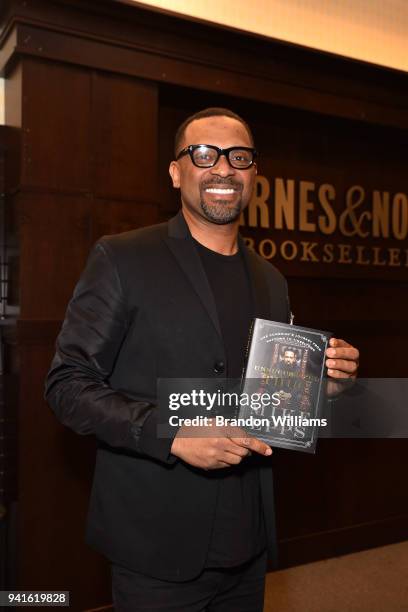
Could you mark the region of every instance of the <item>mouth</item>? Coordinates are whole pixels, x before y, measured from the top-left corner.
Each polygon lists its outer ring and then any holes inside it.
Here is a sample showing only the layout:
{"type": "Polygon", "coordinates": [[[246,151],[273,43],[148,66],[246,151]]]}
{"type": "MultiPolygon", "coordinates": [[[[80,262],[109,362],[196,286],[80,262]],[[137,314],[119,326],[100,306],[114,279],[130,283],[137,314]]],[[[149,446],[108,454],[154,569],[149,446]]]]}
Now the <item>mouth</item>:
{"type": "Polygon", "coordinates": [[[207,193],[217,195],[221,195],[223,196],[236,194],[237,190],[232,188],[209,188],[211,187],[204,189],[205,193],[207,193]]]}
{"type": "Polygon", "coordinates": [[[220,180],[209,180],[200,184],[200,193],[201,199],[200,204],[206,218],[217,224],[224,224],[233,222],[239,216],[242,206],[242,197],[243,185],[236,181],[220,180]]]}
{"type": "Polygon", "coordinates": [[[242,186],[239,182],[225,181],[216,181],[213,180],[202,183],[201,187],[202,193],[219,200],[224,199],[228,201],[236,196],[242,192],[242,186]]]}

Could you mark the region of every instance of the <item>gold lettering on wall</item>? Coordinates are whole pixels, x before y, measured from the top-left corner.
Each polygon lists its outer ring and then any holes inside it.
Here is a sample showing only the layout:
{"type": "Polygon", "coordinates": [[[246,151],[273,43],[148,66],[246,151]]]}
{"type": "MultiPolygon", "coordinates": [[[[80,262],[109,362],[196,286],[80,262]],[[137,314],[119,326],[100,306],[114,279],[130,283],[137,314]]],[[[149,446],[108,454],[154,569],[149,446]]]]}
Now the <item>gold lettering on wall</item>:
{"type": "Polygon", "coordinates": [[[380,258],[380,254],[381,250],[380,247],[373,247],[374,258],[373,263],[374,266],[384,266],[386,265],[386,261],[385,260],[380,258]]]}
{"type": "Polygon", "coordinates": [[[259,244],[259,252],[261,256],[268,260],[273,258],[276,254],[276,246],[274,242],[272,240],[268,239],[263,239],[259,244]]]}
{"type": "Polygon", "coordinates": [[[408,229],[408,203],[407,196],[402,193],[397,193],[394,197],[393,201],[392,220],[393,235],[399,240],[403,240],[407,237],[408,229]]]}
{"type": "Polygon", "coordinates": [[[400,250],[396,248],[389,248],[388,250],[389,254],[389,258],[388,263],[389,266],[399,266],[401,265],[400,258],[400,250]]]}
{"type": "Polygon", "coordinates": [[[275,181],[275,229],[281,229],[286,228],[293,231],[295,228],[295,218],[294,214],[295,200],[295,180],[289,180],[285,181],[279,177],[275,181]]]}
{"type": "Polygon", "coordinates": [[[249,227],[258,227],[258,214],[260,218],[260,227],[267,228],[269,227],[269,209],[267,201],[270,194],[270,187],[269,182],[266,177],[259,175],[256,178],[254,191],[249,208],[249,227]]]}
{"type": "Polygon", "coordinates": [[[312,243],[301,241],[302,251],[301,261],[319,262],[319,258],[313,250],[317,248],[318,247],[318,243],[316,242],[312,243]]]}
{"type": "Polygon", "coordinates": [[[324,234],[331,234],[335,231],[337,224],[337,219],[331,204],[330,201],[334,202],[336,194],[335,189],[332,184],[324,184],[319,187],[318,195],[319,201],[326,215],[327,216],[320,215],[318,218],[318,223],[320,231],[324,234]]]}
{"type": "Polygon", "coordinates": [[[372,232],[374,237],[381,237],[389,238],[389,208],[390,196],[389,192],[380,192],[376,190],[373,193],[373,225],[372,232]]]}
{"type": "Polygon", "coordinates": [[[330,243],[326,243],[323,247],[323,256],[322,261],[325,263],[333,263],[334,259],[334,245],[330,243]]]}
{"type": "Polygon", "coordinates": [[[269,181],[265,176],[257,176],[255,193],[248,206],[248,210],[241,214],[240,225],[272,231],[272,235],[249,240],[248,244],[265,259],[272,260],[277,256],[286,261],[296,260],[308,264],[333,264],[384,267],[408,267],[408,249],[402,249],[394,244],[370,245],[370,239],[380,238],[384,241],[396,240],[401,241],[408,237],[408,195],[401,191],[394,194],[386,190],[373,190],[370,194],[362,185],[352,185],[340,195],[333,184],[324,182],[320,185],[312,181],[278,178],[273,181],[274,190],[272,194],[269,181]],[[312,240],[287,239],[292,232],[301,232],[313,234],[312,240]],[[320,237],[333,235],[333,242],[322,242],[320,237]]]}
{"type": "Polygon", "coordinates": [[[363,257],[365,249],[365,247],[360,245],[356,246],[357,255],[356,264],[359,265],[369,265],[370,261],[364,258],[363,257]]]}
{"type": "Polygon", "coordinates": [[[304,181],[300,181],[299,209],[299,227],[300,231],[307,231],[314,232],[316,229],[316,224],[309,221],[309,213],[314,210],[314,203],[309,199],[310,193],[315,190],[315,184],[311,182],[304,181]]]}
{"type": "Polygon", "coordinates": [[[284,241],[281,246],[280,252],[282,257],[286,260],[290,261],[296,258],[298,250],[296,243],[292,241],[284,241]]]}
{"type": "Polygon", "coordinates": [[[345,264],[349,264],[353,263],[353,262],[350,255],[351,251],[351,246],[346,244],[340,244],[338,245],[339,249],[339,255],[338,262],[341,263],[345,264]]]}

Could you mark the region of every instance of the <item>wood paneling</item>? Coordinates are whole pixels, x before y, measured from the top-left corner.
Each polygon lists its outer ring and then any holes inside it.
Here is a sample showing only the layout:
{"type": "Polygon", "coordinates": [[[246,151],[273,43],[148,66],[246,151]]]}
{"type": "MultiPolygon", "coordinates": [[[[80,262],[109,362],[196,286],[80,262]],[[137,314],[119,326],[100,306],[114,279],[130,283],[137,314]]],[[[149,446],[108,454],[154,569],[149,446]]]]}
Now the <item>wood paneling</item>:
{"type": "Polygon", "coordinates": [[[401,483],[400,467],[402,454],[406,452],[406,440],[339,439],[335,440],[318,440],[317,455],[306,456],[275,449],[275,480],[280,558],[281,566],[286,566],[390,543],[408,536],[406,525],[408,518],[408,495],[401,483]]]}
{"type": "MultiPolygon", "coordinates": [[[[160,211],[164,219],[176,213],[180,205],[180,192],[172,188],[172,184],[169,174],[169,163],[174,157],[174,137],[178,127],[189,114],[189,110],[183,106],[190,98],[184,99],[184,90],[179,90],[178,95],[179,105],[168,104],[168,93],[166,87],[160,87],[159,120],[160,146],[159,149],[159,193],[160,211]]],[[[205,103],[196,109],[205,108],[205,103]]]]}
{"type": "MultiPolygon", "coordinates": [[[[19,426],[19,556],[21,588],[67,588],[73,593],[75,611],[110,602],[108,565],[83,545],[83,534],[95,444],[60,427],[42,398],[44,377],[52,357],[54,342],[67,304],[92,244],[102,235],[147,225],[166,219],[179,207],[179,194],[171,189],[168,173],[175,129],[187,115],[206,106],[229,106],[246,117],[253,127],[261,155],[259,172],[310,179],[327,175],[337,182],[364,181],[379,188],[406,184],[406,97],[408,88],[405,75],[238,33],[180,20],[108,0],[39,0],[34,3],[10,0],[10,19],[1,5],[0,68],[6,75],[6,119],[15,129],[17,150],[21,128],[21,171],[7,184],[14,225],[18,225],[21,251],[20,294],[22,312],[18,329],[21,380],[19,426]]],[[[275,456],[278,520],[282,565],[300,563],[406,537],[407,496],[398,476],[406,455],[406,440],[320,440],[316,456],[277,450],[275,456]]],[[[363,376],[404,376],[406,344],[406,281],[304,278],[294,266],[287,267],[291,299],[297,323],[331,329],[361,348],[363,376]]]]}
{"type": "Polygon", "coordinates": [[[9,75],[5,82],[5,124],[10,127],[21,128],[22,122],[22,65],[17,65],[9,75]]]}
{"type": "Polygon", "coordinates": [[[91,202],[87,197],[65,195],[54,193],[29,192],[19,194],[16,203],[18,210],[20,231],[21,289],[20,295],[21,305],[21,317],[39,319],[60,318],[65,311],[66,305],[86,260],[91,244],[90,220],[91,202]]]}
{"type": "Polygon", "coordinates": [[[94,169],[94,192],[96,196],[106,199],[136,199],[153,202],[157,201],[156,195],[158,184],[157,148],[158,138],[157,101],[157,85],[115,75],[95,74],[93,78],[92,97],[92,125],[94,169]]]}
{"type": "Polygon", "coordinates": [[[21,284],[20,298],[22,307],[21,314],[23,318],[45,319],[61,317],[85,263],[92,244],[103,235],[125,231],[158,222],[158,210],[153,205],[130,201],[125,203],[106,200],[75,197],[58,194],[27,193],[16,198],[20,228],[20,258],[25,262],[21,270],[20,280],[21,284]],[[46,268],[47,274],[40,273],[46,268]]]}
{"type": "Polygon", "coordinates": [[[407,85],[403,76],[397,72],[295,46],[202,24],[187,22],[169,16],[151,12],[135,6],[129,7],[111,0],[75,1],[70,2],[39,0],[34,7],[29,3],[20,4],[17,0],[12,0],[12,7],[22,17],[18,27],[17,44],[10,46],[8,55],[1,58],[4,66],[12,65],[14,53],[49,59],[152,80],[237,96],[263,102],[388,125],[407,126],[406,105],[407,85]],[[115,42],[114,53],[111,44],[113,38],[115,42]]]}
{"type": "Polygon", "coordinates": [[[159,221],[157,205],[131,200],[122,201],[106,200],[98,198],[93,200],[92,204],[91,225],[91,242],[93,243],[99,238],[104,235],[128,231],[137,227],[142,227],[153,224],[159,221]]]}
{"type": "MultiPolygon", "coordinates": [[[[92,439],[79,438],[58,424],[43,398],[44,379],[53,355],[55,339],[74,287],[84,266],[91,246],[101,235],[124,231],[157,222],[159,218],[157,199],[158,113],[156,85],[125,76],[94,72],[81,67],[25,58],[13,74],[8,89],[8,104],[17,104],[21,117],[22,130],[16,128],[14,149],[18,150],[22,168],[8,184],[8,205],[18,233],[21,267],[19,277],[21,313],[18,328],[20,391],[18,423],[19,450],[18,529],[18,564],[19,584],[25,588],[40,589],[64,588],[71,591],[71,608],[77,610],[111,601],[109,567],[105,561],[84,545],[85,522],[96,445],[92,439]]],[[[19,116],[14,109],[11,116],[19,116]]]]}
{"type": "Polygon", "coordinates": [[[19,509],[18,513],[19,565],[19,582],[27,589],[54,589],[71,590],[72,610],[83,610],[88,602],[95,601],[95,584],[102,601],[110,601],[108,567],[101,557],[84,545],[84,531],[95,453],[95,441],[88,437],[78,437],[58,423],[43,398],[43,383],[53,352],[52,347],[42,344],[20,345],[21,392],[19,414],[19,509]]]}
{"type": "Polygon", "coordinates": [[[282,568],[294,566],[293,560],[296,559],[296,565],[360,551],[366,549],[382,546],[401,541],[401,534],[406,534],[407,514],[404,514],[373,522],[349,526],[343,529],[338,529],[310,534],[303,537],[283,539],[280,544],[279,565],[282,568]]]}
{"type": "Polygon", "coordinates": [[[23,162],[22,187],[71,192],[89,192],[91,188],[90,167],[90,153],[91,85],[89,73],[76,67],[39,61],[26,60],[23,65],[24,75],[23,120],[23,162]]]}

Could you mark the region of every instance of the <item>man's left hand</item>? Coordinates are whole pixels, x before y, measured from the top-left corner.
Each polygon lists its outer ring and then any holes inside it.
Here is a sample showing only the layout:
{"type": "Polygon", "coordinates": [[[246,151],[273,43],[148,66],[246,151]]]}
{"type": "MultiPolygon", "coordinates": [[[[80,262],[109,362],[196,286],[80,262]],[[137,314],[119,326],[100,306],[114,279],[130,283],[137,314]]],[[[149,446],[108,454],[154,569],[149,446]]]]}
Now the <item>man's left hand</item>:
{"type": "Polygon", "coordinates": [[[326,350],[326,365],[328,369],[328,376],[334,378],[356,378],[359,362],[359,350],[341,339],[331,338],[329,342],[329,346],[326,350]]]}

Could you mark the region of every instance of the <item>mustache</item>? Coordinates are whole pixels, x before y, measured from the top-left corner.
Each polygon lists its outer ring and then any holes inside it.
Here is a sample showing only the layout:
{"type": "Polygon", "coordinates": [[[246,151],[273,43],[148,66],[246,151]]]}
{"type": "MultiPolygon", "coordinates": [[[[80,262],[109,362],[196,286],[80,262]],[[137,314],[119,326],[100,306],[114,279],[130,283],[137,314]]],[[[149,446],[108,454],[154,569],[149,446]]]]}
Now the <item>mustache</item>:
{"type": "Polygon", "coordinates": [[[209,187],[219,187],[219,186],[232,188],[237,191],[242,191],[243,188],[242,183],[230,178],[212,177],[214,178],[203,180],[200,184],[200,189],[205,189],[209,187]]]}

